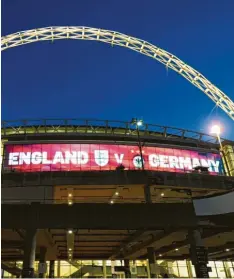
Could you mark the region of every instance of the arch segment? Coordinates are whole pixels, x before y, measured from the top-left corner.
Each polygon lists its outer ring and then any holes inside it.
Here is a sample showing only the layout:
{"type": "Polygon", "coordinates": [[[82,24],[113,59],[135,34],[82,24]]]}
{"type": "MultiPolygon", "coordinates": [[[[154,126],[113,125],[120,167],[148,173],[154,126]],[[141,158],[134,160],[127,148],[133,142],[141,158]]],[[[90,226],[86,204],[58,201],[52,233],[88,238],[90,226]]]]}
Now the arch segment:
{"type": "Polygon", "coordinates": [[[56,27],[49,27],[37,29],[22,31],[2,37],[1,41],[2,51],[14,47],[30,43],[41,41],[49,41],[65,39],[92,40],[125,47],[150,57],[158,61],[178,73],[203,92],[233,120],[234,120],[234,102],[218,88],[197,71],[172,54],[146,41],[114,31],[87,27],[75,27],[71,26],[61,27],[54,26],[56,27]]]}

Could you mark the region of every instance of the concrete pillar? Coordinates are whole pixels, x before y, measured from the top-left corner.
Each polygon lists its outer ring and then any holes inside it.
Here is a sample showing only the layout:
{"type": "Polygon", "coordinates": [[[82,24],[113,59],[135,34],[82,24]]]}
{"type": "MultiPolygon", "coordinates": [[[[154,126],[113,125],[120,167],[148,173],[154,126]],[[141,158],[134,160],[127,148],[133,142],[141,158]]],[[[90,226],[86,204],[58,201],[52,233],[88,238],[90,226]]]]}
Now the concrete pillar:
{"type": "Polygon", "coordinates": [[[207,265],[208,261],[207,252],[205,248],[202,240],[200,231],[198,229],[196,230],[189,230],[188,235],[189,240],[190,244],[190,253],[192,264],[194,265],[197,279],[198,278],[209,278],[208,268],[207,265]]]}
{"type": "Polygon", "coordinates": [[[106,265],[106,260],[103,260],[103,278],[107,278],[107,274],[106,265]]]}
{"type": "Polygon", "coordinates": [[[53,278],[56,276],[54,276],[55,262],[54,260],[50,260],[49,274],[49,278],[53,278]]]}
{"type": "Polygon", "coordinates": [[[46,270],[47,269],[41,266],[46,265],[46,254],[47,248],[45,247],[40,247],[40,254],[39,269],[39,278],[44,278],[45,276],[46,270]]]}
{"type": "Polygon", "coordinates": [[[60,278],[60,260],[58,260],[57,263],[57,277],[60,278]]]}
{"type": "Polygon", "coordinates": [[[33,278],[34,276],[34,265],[36,249],[36,234],[37,230],[35,228],[31,228],[26,230],[25,240],[24,247],[23,267],[22,272],[22,278],[33,278]]]}
{"type": "Polygon", "coordinates": [[[125,274],[126,278],[131,278],[130,264],[128,259],[125,259],[124,261],[124,265],[126,269],[125,274]]]}
{"type": "Polygon", "coordinates": [[[148,247],[147,250],[148,259],[149,263],[150,275],[151,278],[156,278],[157,271],[156,270],[156,258],[155,254],[154,249],[153,247],[148,247]]]}

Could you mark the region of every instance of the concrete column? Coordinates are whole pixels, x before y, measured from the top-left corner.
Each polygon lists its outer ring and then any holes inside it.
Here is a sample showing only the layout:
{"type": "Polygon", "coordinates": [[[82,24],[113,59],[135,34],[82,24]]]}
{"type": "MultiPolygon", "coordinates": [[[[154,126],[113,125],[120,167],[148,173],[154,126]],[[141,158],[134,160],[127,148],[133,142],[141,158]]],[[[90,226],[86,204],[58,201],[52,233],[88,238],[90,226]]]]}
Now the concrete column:
{"type": "Polygon", "coordinates": [[[45,247],[40,247],[40,254],[39,269],[39,278],[43,278],[45,277],[45,273],[47,273],[43,270],[42,272],[40,269],[40,265],[42,264],[46,264],[46,254],[47,248],[45,247]]]}
{"type": "Polygon", "coordinates": [[[22,278],[33,278],[34,276],[34,265],[36,249],[36,234],[37,230],[34,228],[29,228],[31,229],[27,229],[25,237],[24,250],[23,265],[22,274],[22,278]]]}
{"type": "Polygon", "coordinates": [[[125,274],[126,278],[131,278],[130,264],[128,259],[125,259],[124,261],[124,265],[126,269],[125,274]]]}
{"type": "Polygon", "coordinates": [[[198,229],[196,230],[189,230],[188,235],[189,240],[190,244],[190,253],[192,264],[194,265],[197,279],[198,278],[209,278],[208,268],[207,265],[208,261],[207,252],[205,248],[202,240],[200,231],[198,229]]]}
{"type": "Polygon", "coordinates": [[[60,278],[60,260],[58,260],[57,263],[57,277],[60,278]]]}
{"type": "Polygon", "coordinates": [[[54,278],[54,274],[55,262],[54,260],[50,260],[49,274],[49,278],[54,278]]]}
{"type": "Polygon", "coordinates": [[[106,265],[106,260],[101,261],[103,262],[103,278],[107,278],[107,274],[106,265]]]}
{"type": "Polygon", "coordinates": [[[148,247],[147,250],[148,259],[149,263],[150,275],[151,278],[156,278],[156,258],[155,254],[154,249],[153,247],[148,247]]]}

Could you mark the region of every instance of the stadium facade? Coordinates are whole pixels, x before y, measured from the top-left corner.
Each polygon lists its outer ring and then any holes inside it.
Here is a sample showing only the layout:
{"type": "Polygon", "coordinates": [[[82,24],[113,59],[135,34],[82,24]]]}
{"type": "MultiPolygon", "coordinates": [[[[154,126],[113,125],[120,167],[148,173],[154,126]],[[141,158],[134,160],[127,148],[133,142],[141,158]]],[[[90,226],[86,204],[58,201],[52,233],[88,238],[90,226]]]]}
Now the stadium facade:
{"type": "Polygon", "coordinates": [[[234,211],[233,207],[234,171],[234,142],[221,139],[221,145],[216,137],[187,130],[147,124],[140,126],[130,123],[114,121],[66,119],[56,120],[4,121],[2,125],[2,276],[77,277],[159,277],[167,274],[172,277],[234,277],[234,211]]]}

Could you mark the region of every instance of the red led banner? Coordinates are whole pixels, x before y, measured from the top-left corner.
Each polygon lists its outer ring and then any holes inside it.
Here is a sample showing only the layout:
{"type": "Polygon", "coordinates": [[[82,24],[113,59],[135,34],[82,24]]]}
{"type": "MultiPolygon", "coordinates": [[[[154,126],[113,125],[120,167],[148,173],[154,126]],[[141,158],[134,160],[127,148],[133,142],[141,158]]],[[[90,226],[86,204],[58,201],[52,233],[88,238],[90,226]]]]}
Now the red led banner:
{"type": "MultiPolygon", "coordinates": [[[[7,169],[22,172],[53,171],[79,171],[102,170],[115,170],[119,165],[123,165],[127,169],[141,169],[142,165],[138,146],[120,145],[96,144],[29,144],[27,145],[6,145],[5,149],[4,164],[4,168],[7,169]]],[[[211,174],[221,174],[223,171],[223,166],[220,154],[210,153],[200,153],[197,151],[178,149],[153,147],[143,147],[143,152],[144,168],[148,170],[178,172],[192,171],[197,166],[207,167],[211,174]]]]}

